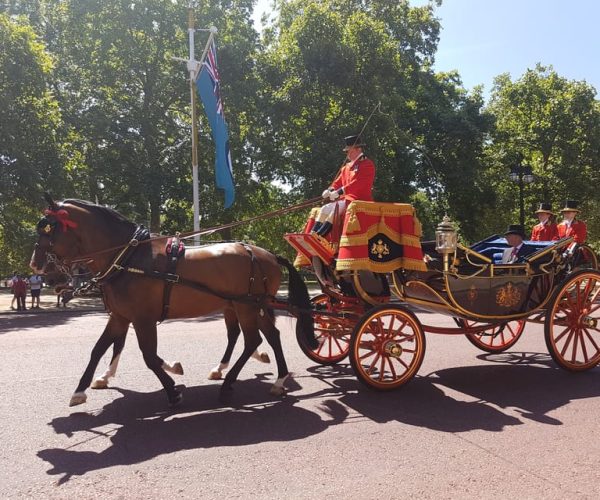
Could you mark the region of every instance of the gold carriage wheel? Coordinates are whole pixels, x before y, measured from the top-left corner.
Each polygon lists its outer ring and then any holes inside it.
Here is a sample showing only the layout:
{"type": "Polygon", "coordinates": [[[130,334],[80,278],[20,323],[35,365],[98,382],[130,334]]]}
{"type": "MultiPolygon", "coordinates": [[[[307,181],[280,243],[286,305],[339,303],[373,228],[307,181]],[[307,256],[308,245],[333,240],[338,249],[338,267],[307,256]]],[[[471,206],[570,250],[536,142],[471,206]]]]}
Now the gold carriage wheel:
{"type": "Polygon", "coordinates": [[[358,322],[352,334],[350,360],[356,374],[360,381],[371,388],[383,391],[396,389],[408,382],[415,376],[424,358],[426,342],[424,332],[420,322],[412,312],[401,306],[382,305],[367,312],[358,322]]]}

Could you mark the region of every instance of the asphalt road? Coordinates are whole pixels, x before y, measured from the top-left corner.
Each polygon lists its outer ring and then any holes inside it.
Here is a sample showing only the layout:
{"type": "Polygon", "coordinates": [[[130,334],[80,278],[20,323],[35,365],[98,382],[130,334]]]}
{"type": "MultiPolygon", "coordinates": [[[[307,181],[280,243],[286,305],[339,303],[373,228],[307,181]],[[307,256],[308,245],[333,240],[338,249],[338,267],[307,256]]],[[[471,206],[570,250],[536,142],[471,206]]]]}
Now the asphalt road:
{"type": "MultiPolygon", "coordinates": [[[[359,385],[347,363],[331,368],[315,366],[296,346],[290,319],[278,319],[289,367],[296,375],[285,398],[270,396],[274,367],[251,360],[242,372],[229,403],[219,401],[219,381],[207,381],[207,373],[219,359],[226,342],[224,324],[216,318],[166,323],[159,327],[159,352],[165,359],[182,361],[186,373],[177,380],[186,386],[182,407],[169,412],[157,379],[144,365],[131,330],[117,377],[108,390],[88,390],[88,403],[69,409],[68,402],[85,365],[91,348],[107,320],[104,313],[69,312],[0,316],[0,396],[1,432],[0,498],[227,498],[294,499],[511,498],[599,498],[600,368],[574,375],[555,367],[546,352],[541,327],[532,324],[509,354],[485,355],[460,336],[429,335],[425,360],[416,379],[395,393],[376,393],[359,385]]],[[[449,321],[439,315],[423,314],[420,319],[438,325],[449,321]]]]}

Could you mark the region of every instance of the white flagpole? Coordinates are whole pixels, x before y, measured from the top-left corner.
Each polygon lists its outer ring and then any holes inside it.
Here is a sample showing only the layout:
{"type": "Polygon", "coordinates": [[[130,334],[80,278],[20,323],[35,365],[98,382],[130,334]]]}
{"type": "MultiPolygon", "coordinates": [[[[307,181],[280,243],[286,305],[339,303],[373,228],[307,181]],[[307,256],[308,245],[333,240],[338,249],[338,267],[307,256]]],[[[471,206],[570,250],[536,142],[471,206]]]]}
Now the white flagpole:
{"type": "MultiPolygon", "coordinates": [[[[195,27],[194,12],[191,4],[188,13],[189,61],[188,59],[187,68],[189,72],[189,77],[191,108],[192,158],[193,192],[194,232],[199,231],[200,226],[199,199],[198,157],[197,144],[198,132],[196,110],[196,91],[195,87],[196,73],[198,66],[196,59],[195,61],[194,46],[195,27]]],[[[195,236],[194,241],[195,245],[200,245],[200,240],[199,236],[195,236]]]]}
{"type": "MultiPolygon", "coordinates": [[[[192,139],[192,164],[193,188],[194,232],[199,231],[200,227],[199,196],[198,155],[198,127],[196,111],[197,109],[197,102],[196,79],[209,48],[211,42],[218,30],[214,26],[210,28],[210,34],[202,55],[200,61],[195,61],[195,26],[194,11],[192,6],[190,6],[188,16],[189,58],[187,62],[187,68],[189,72],[190,96],[191,103],[192,139]]],[[[200,238],[197,234],[194,238],[194,245],[200,245],[200,238]]]]}
{"type": "MultiPolygon", "coordinates": [[[[193,2],[190,2],[188,13],[188,28],[189,58],[185,59],[177,57],[173,57],[172,59],[186,63],[189,74],[190,98],[191,109],[192,159],[193,191],[194,231],[199,231],[200,227],[199,195],[198,154],[198,127],[196,111],[197,101],[196,80],[211,43],[218,30],[213,26],[209,29],[203,29],[195,30],[195,23],[193,2]],[[210,31],[209,37],[199,62],[195,58],[195,31],[210,31]]],[[[200,238],[197,234],[194,238],[194,244],[200,245],[200,238]]]]}

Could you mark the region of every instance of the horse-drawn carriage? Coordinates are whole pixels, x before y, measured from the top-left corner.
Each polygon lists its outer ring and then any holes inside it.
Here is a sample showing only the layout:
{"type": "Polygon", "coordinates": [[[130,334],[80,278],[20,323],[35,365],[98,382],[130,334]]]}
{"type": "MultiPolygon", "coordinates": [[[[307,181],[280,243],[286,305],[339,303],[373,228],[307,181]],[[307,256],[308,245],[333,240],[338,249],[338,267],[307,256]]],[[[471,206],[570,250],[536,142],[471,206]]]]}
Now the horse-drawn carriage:
{"type": "Polygon", "coordinates": [[[405,204],[355,202],[350,204],[345,215],[339,245],[307,231],[284,236],[299,253],[298,264],[304,263],[315,274],[323,293],[313,299],[313,316],[320,346],[310,349],[298,338],[304,352],[317,363],[334,365],[348,356],[359,379],[372,388],[386,390],[397,388],[412,379],[423,361],[426,343],[424,333],[453,334],[465,335],[474,346],[491,353],[502,352],[516,343],[528,322],[543,323],[546,343],[550,354],[559,366],[572,371],[584,371],[600,363],[600,274],[595,253],[587,245],[574,245],[572,237],[550,242],[524,242],[532,248],[531,253],[520,262],[513,264],[501,264],[502,251],[509,246],[504,238],[496,234],[467,248],[457,242],[457,234],[447,218],[438,227],[435,242],[420,242],[421,228],[412,206],[405,204]],[[454,318],[455,328],[424,324],[419,311],[442,313],[454,318]]]}
{"type": "Polygon", "coordinates": [[[133,324],[146,364],[161,381],[171,405],[179,404],[182,395],[167,372],[183,373],[157,356],[157,324],[165,319],[190,318],[224,310],[229,344],[218,370],[226,367],[241,328],[245,341],[244,352],[225,376],[222,391],[230,389],[247,360],[254,354],[261,341],[260,331],[274,350],[279,374],[271,392],[281,395],[288,372],[272,310],[283,309],[297,316],[297,341],[310,359],[322,364],[336,364],[348,356],[359,379],[371,387],[384,390],[393,389],[409,381],[417,373],[425,353],[425,332],[465,335],[472,344],[488,352],[500,352],[515,344],[528,321],[543,322],[548,350],[560,367],[577,372],[591,368],[600,363],[600,275],[595,254],[585,245],[573,245],[572,237],[553,242],[526,242],[535,246],[521,264],[498,264],[497,257],[508,244],[496,234],[468,248],[458,243],[456,232],[447,220],[438,227],[435,242],[421,242],[421,228],[412,205],[355,201],[347,207],[339,240],[328,241],[310,232],[310,226],[303,232],[285,236],[315,275],[323,292],[311,300],[302,278],[290,262],[263,249],[237,242],[208,246],[185,252],[179,244],[163,237],[154,235],[110,209],[79,200],[66,200],[58,205],[47,195],[49,206],[37,227],[38,237],[30,266],[37,272],[45,272],[51,262],[59,268],[83,261],[96,276],[89,282],[100,287],[110,315],[105,329],[92,350],[90,360],[71,400],[71,405],[84,403],[100,358],[112,344],[114,355],[101,387],[115,371],[129,326],[133,324]],[[439,312],[454,317],[455,328],[422,324],[418,310],[439,312]],[[286,301],[276,298],[283,266],[289,273],[289,294],[286,301]]]}

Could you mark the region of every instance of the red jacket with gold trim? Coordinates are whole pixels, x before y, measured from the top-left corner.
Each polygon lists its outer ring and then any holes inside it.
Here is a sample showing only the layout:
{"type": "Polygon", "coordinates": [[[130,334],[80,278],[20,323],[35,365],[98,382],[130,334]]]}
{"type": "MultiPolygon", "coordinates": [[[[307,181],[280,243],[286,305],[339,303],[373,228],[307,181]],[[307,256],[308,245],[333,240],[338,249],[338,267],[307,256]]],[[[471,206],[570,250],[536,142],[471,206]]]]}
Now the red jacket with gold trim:
{"type": "Polygon", "coordinates": [[[353,162],[349,162],[344,165],[337,176],[332,183],[331,187],[337,190],[343,187],[343,194],[341,197],[349,202],[357,200],[369,201],[373,201],[372,190],[375,174],[375,166],[372,160],[363,155],[353,162]]]}
{"type": "Polygon", "coordinates": [[[559,239],[558,233],[557,224],[549,222],[545,224],[541,222],[533,227],[531,237],[531,241],[551,241],[559,239]]]}
{"type": "Polygon", "coordinates": [[[581,244],[585,242],[587,235],[587,226],[585,222],[577,220],[574,220],[569,227],[565,221],[561,222],[558,226],[558,235],[559,239],[561,238],[573,236],[576,243],[581,244]]]}

